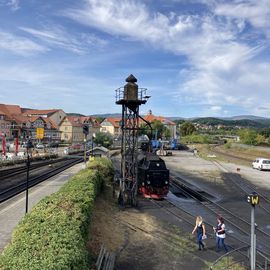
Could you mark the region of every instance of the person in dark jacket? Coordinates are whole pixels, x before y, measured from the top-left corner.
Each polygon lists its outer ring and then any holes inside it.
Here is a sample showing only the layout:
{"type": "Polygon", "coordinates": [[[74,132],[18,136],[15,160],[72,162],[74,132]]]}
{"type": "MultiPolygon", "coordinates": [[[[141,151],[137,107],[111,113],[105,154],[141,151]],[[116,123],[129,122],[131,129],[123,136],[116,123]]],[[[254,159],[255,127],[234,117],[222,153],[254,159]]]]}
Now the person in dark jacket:
{"type": "Polygon", "coordinates": [[[203,220],[201,216],[197,216],[196,221],[196,222],[195,226],[192,232],[192,234],[195,234],[196,231],[197,235],[197,240],[198,246],[198,250],[201,250],[205,248],[205,246],[202,241],[204,237],[205,238],[206,238],[206,234],[205,225],[204,226],[203,220]]]}
{"type": "Polygon", "coordinates": [[[214,230],[216,234],[216,249],[217,253],[222,247],[224,249],[227,254],[228,250],[228,249],[225,243],[225,236],[226,238],[225,228],[224,219],[222,217],[218,217],[217,220],[217,227],[213,227],[214,230]]]}

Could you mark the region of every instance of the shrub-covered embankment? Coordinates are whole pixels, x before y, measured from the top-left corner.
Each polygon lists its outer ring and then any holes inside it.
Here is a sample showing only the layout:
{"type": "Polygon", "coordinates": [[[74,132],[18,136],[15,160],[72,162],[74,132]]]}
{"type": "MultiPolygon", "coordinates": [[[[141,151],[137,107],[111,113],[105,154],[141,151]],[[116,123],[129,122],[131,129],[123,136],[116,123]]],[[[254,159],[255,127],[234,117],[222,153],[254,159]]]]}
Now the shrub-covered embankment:
{"type": "Polygon", "coordinates": [[[112,177],[112,166],[109,160],[105,159],[99,159],[91,162],[88,167],[77,174],[57,192],[47,197],[38,203],[29,214],[27,214],[14,231],[11,243],[5,249],[0,257],[0,270],[14,269],[27,270],[41,269],[44,270],[48,269],[53,270],[62,269],[89,269],[90,254],[86,251],[86,243],[88,239],[88,227],[91,220],[91,214],[95,198],[102,186],[103,182],[112,177]]]}

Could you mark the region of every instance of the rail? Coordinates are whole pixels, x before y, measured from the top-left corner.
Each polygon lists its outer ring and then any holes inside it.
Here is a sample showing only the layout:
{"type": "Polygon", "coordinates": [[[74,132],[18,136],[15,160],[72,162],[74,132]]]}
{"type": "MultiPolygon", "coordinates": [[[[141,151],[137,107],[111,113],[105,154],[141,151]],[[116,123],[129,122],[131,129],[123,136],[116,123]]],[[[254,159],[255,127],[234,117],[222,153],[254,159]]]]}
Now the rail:
{"type": "Polygon", "coordinates": [[[227,253],[218,258],[210,267],[209,269],[212,270],[219,269],[217,270],[230,269],[236,266],[243,266],[241,267],[248,265],[249,255],[244,253],[249,251],[249,246],[242,246],[227,253]],[[233,260],[232,261],[232,257],[237,257],[238,255],[239,259],[233,260]],[[237,255],[234,254],[237,253],[237,255]]]}
{"type": "MultiPolygon", "coordinates": [[[[50,170],[38,175],[38,176],[31,177],[29,180],[29,187],[32,187],[51,177],[76,164],[82,162],[82,159],[72,159],[74,160],[69,160],[62,165],[56,168],[50,169],[50,170]]],[[[26,189],[26,182],[23,178],[14,186],[4,189],[0,192],[0,203],[1,203],[18,194],[22,192],[26,189]]]]}
{"type": "MultiPolygon", "coordinates": [[[[212,270],[219,269],[217,270],[230,269],[235,269],[236,265],[240,270],[242,266],[245,270],[249,264],[250,252],[250,246],[242,246],[227,253],[218,258],[210,267],[209,269],[212,270]]],[[[259,251],[256,252],[257,257],[256,264],[256,269],[267,270],[269,265],[270,265],[270,258],[267,257],[259,251]]]]}
{"type": "MultiPolygon", "coordinates": [[[[238,216],[232,212],[226,209],[222,206],[214,202],[205,196],[198,192],[190,188],[184,183],[185,181],[179,177],[173,177],[172,180],[176,185],[179,185],[179,188],[183,188],[189,193],[191,197],[200,202],[205,207],[210,211],[216,214],[217,215],[221,213],[223,213],[223,217],[226,213],[227,214],[231,217],[233,217],[233,220],[227,220],[228,223],[241,232],[245,235],[248,236],[248,232],[250,227],[250,222],[249,222],[238,216]]],[[[269,245],[264,242],[264,243],[261,242],[262,238],[260,241],[260,251],[263,253],[270,254],[270,252],[269,245]]],[[[261,235],[265,237],[265,236],[270,237],[270,234],[260,228],[256,228],[256,233],[261,235]]]]}
{"type": "Polygon", "coordinates": [[[257,267],[260,269],[264,269],[265,270],[270,269],[270,267],[268,269],[268,266],[270,266],[270,262],[270,258],[267,257],[259,251],[256,252],[256,253],[258,261],[259,261],[263,260],[262,261],[263,266],[257,263],[256,266],[257,267]]]}
{"type": "MultiPolygon", "coordinates": [[[[25,165],[22,166],[9,168],[0,170],[0,180],[7,179],[5,178],[10,177],[26,172],[27,169],[25,165]]],[[[30,167],[30,171],[31,170],[39,168],[52,164],[60,162],[67,160],[66,158],[57,158],[59,159],[50,160],[52,159],[48,160],[46,158],[45,162],[44,159],[41,163],[40,161],[36,162],[35,160],[31,163],[30,167]]],[[[26,162],[26,160],[23,161],[26,162]]]]}

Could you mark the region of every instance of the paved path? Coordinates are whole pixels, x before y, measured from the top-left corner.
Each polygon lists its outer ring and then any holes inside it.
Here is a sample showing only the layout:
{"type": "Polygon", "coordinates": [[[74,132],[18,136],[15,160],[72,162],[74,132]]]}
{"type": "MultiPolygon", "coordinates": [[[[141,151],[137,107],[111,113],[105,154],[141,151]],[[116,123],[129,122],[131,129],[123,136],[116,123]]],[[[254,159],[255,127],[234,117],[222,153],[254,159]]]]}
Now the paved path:
{"type": "MultiPolygon", "coordinates": [[[[1,204],[0,205],[0,253],[8,243],[9,243],[13,229],[14,229],[25,214],[25,202],[26,204],[25,196],[25,192],[24,192],[1,204]]],[[[45,181],[34,187],[29,190],[29,211],[43,198],[57,191],[76,173],[83,168],[81,163],[76,165],[45,181]]]]}

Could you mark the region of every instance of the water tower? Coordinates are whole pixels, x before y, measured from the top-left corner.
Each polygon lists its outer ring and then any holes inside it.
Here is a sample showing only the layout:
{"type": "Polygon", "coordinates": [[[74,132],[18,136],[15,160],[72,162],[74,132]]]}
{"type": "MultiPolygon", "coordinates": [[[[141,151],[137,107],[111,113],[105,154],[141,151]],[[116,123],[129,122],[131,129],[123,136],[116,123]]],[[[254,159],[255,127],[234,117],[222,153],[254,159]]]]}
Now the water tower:
{"type": "Polygon", "coordinates": [[[137,79],[131,74],[126,80],[127,84],[123,87],[116,90],[116,104],[121,105],[122,107],[122,119],[120,124],[121,128],[122,141],[121,142],[121,164],[120,187],[119,197],[118,200],[120,204],[124,206],[128,205],[135,206],[137,205],[138,171],[137,157],[138,153],[138,139],[139,123],[139,119],[142,119],[139,114],[139,109],[140,105],[145,104],[150,96],[146,96],[147,88],[139,88],[136,83],[137,79]]]}

